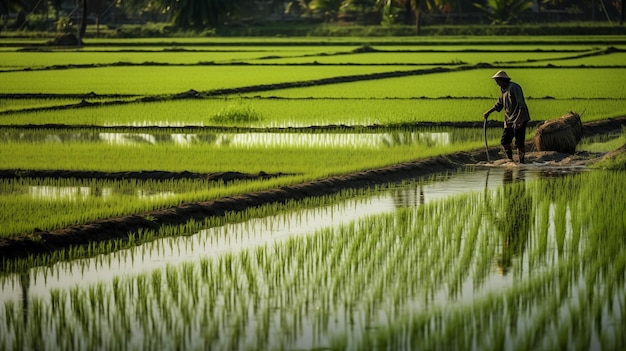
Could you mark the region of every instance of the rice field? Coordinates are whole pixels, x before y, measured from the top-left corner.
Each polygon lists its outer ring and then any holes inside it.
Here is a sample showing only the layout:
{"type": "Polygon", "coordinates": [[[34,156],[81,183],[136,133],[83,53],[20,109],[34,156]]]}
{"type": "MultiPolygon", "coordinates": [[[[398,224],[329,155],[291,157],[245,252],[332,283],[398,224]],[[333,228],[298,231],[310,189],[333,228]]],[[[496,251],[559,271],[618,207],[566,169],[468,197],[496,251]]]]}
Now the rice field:
{"type": "MultiPolygon", "coordinates": [[[[267,98],[260,98],[255,94],[249,97],[201,100],[119,104],[95,107],[89,110],[65,108],[62,114],[65,125],[90,125],[110,127],[183,127],[188,126],[211,127],[235,127],[244,125],[253,128],[303,128],[332,125],[359,126],[407,124],[425,122],[477,122],[485,106],[492,106],[495,98],[408,98],[346,98],[316,97],[300,94],[304,97],[276,97],[284,92],[267,93],[267,98]],[[218,117],[231,115],[240,117],[238,123],[231,119],[218,117]]],[[[597,104],[591,105],[588,99],[573,98],[555,99],[529,99],[534,120],[547,120],[562,115],[564,111],[584,111],[583,118],[590,121],[623,115],[624,99],[598,99],[597,104]]],[[[0,116],[0,120],[10,125],[47,124],[57,124],[59,112],[35,110],[0,116]]],[[[56,103],[49,99],[47,103],[56,103]]]]}
{"type": "Polygon", "coordinates": [[[460,195],[434,198],[435,190],[427,184],[407,184],[391,190],[365,194],[302,211],[301,204],[291,204],[272,215],[212,227],[172,239],[109,254],[28,269],[21,273],[2,276],[4,314],[0,314],[3,348],[72,349],[92,348],[109,349],[268,349],[425,349],[458,348],[488,350],[583,348],[620,349],[626,342],[623,338],[626,252],[622,236],[626,223],[620,220],[624,209],[621,172],[586,172],[553,178],[533,180],[516,170],[496,170],[476,176],[480,183],[487,177],[484,190],[471,190],[460,195]],[[487,186],[489,175],[502,184],[487,186]],[[384,200],[393,197],[393,208],[384,200]],[[558,189],[576,189],[567,193],[558,189]]]}
{"type": "MultiPolygon", "coordinates": [[[[49,230],[97,219],[179,205],[184,202],[205,201],[274,187],[278,184],[291,184],[330,175],[346,173],[374,167],[385,162],[395,163],[436,154],[464,150],[468,145],[481,146],[481,134],[476,130],[426,130],[421,132],[401,131],[382,133],[283,133],[191,133],[187,134],[157,133],[114,133],[104,130],[93,133],[22,129],[5,133],[0,154],[8,160],[3,165],[9,169],[57,169],[77,171],[121,172],[155,170],[155,163],[170,171],[204,173],[237,171],[252,174],[264,173],[284,175],[272,179],[240,181],[228,183],[195,180],[191,181],[114,181],[71,179],[0,179],[0,204],[7,209],[0,221],[0,236],[16,236],[41,230],[49,230]],[[15,159],[9,155],[21,155],[15,159]],[[261,166],[257,160],[265,160],[261,166]]],[[[490,134],[494,140],[498,137],[495,132],[490,134]]]]}
{"type": "MultiPolygon", "coordinates": [[[[626,69],[623,38],[608,37],[520,38],[513,45],[508,38],[303,38],[210,38],[94,40],[81,49],[56,50],[34,40],[0,39],[0,174],[13,174],[0,179],[0,238],[46,242],[41,234],[107,219],[135,216],[152,223],[151,229],[130,232],[122,239],[106,240],[16,259],[0,257],[0,350],[272,349],[333,350],[463,349],[483,350],[624,349],[626,266],[623,171],[566,169],[480,169],[448,177],[385,184],[239,210],[182,224],[160,224],[150,213],[188,204],[215,201],[457,152],[483,148],[482,114],[494,104],[499,92],[490,75],[503,68],[524,88],[533,121],[543,121],[576,110],[586,122],[626,116],[626,69]],[[231,181],[200,179],[102,179],[111,172],[238,173],[265,177],[231,181]],[[29,172],[91,173],[94,177],[23,177],[29,172]]],[[[607,152],[623,146],[624,132],[582,140],[581,149],[587,152],[607,152]]],[[[486,131],[489,145],[499,145],[500,123],[486,131]]]]}
{"type": "MultiPolygon", "coordinates": [[[[284,173],[296,176],[282,178],[289,182],[367,169],[480,146],[480,131],[470,130],[474,137],[449,139],[457,131],[436,130],[434,139],[420,137],[424,133],[434,133],[418,126],[422,123],[482,122],[482,113],[493,104],[499,92],[490,77],[495,69],[504,68],[524,87],[533,120],[538,121],[554,118],[572,110],[582,114],[584,122],[622,116],[626,111],[625,65],[619,63],[625,48],[622,39],[608,36],[572,38],[520,38],[514,45],[501,38],[440,38],[436,40],[339,38],[305,38],[295,43],[282,38],[258,39],[96,40],[81,49],[59,50],[44,48],[36,41],[6,41],[0,63],[0,131],[3,135],[0,162],[3,169],[123,171],[148,170],[206,172],[284,173]],[[232,129],[234,137],[188,132],[189,127],[209,130],[232,129]],[[172,128],[171,143],[159,143],[161,128],[172,128]],[[336,138],[332,134],[345,132],[342,128],[374,127],[377,131],[349,130],[345,137],[336,138]],[[51,133],[31,131],[30,128],[55,126],[51,133]],[[81,128],[59,133],[65,126],[81,128]],[[119,128],[108,133],[97,128],[119,128]],[[98,134],[85,142],[82,136],[98,134]],[[580,62],[582,66],[572,67],[570,62],[580,62]]],[[[489,130],[490,143],[498,144],[498,129],[489,130]]],[[[250,185],[256,190],[270,185],[250,185]]]]}

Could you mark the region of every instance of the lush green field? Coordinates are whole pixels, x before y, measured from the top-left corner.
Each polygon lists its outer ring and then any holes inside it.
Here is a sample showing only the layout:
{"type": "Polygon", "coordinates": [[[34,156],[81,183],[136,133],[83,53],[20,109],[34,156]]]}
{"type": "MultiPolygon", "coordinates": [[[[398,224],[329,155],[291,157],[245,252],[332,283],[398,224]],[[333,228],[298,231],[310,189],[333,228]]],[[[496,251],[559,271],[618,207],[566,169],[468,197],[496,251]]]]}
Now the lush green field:
{"type": "MultiPolygon", "coordinates": [[[[395,78],[381,79],[374,82],[368,81],[335,84],[331,86],[320,86],[289,89],[249,95],[272,96],[294,98],[318,97],[323,98],[405,98],[418,97],[439,98],[444,97],[467,98],[490,97],[497,99],[500,90],[491,78],[494,69],[474,69],[395,78]]],[[[591,103],[595,99],[626,99],[626,83],[623,78],[626,74],[626,68],[589,68],[585,69],[575,68],[511,68],[506,71],[513,79],[521,85],[527,98],[541,98],[548,97],[560,99],[588,99],[591,103]]]]}
{"type": "MultiPolygon", "coordinates": [[[[278,177],[244,181],[95,179],[15,177],[0,180],[0,236],[48,245],[44,232],[101,219],[131,215],[159,227],[127,233],[128,238],[68,247],[45,254],[15,259],[0,258],[0,350],[55,349],[275,349],[332,350],[461,349],[484,350],[625,349],[626,264],[623,171],[597,170],[564,175],[577,169],[496,168],[473,173],[457,184],[413,182],[340,192],[334,195],[274,203],[175,225],[163,225],[148,211],[271,189],[289,190],[284,186],[485,146],[481,128],[425,128],[419,122],[478,122],[499,96],[491,76],[503,68],[523,87],[533,120],[553,119],[573,110],[589,121],[626,115],[626,68],[623,37],[511,37],[469,38],[227,38],[88,40],[85,48],[61,50],[42,46],[41,40],[0,39],[0,170],[42,170],[118,172],[140,171],[269,173],[278,177]]],[[[624,144],[624,135],[582,140],[579,151],[609,151],[624,144]]],[[[489,145],[497,146],[501,127],[488,129],[489,145]]],[[[624,157],[599,166],[614,167],[624,157]]]]}
{"type": "MultiPolygon", "coordinates": [[[[306,204],[297,203],[259,208],[231,217],[231,222],[215,223],[196,233],[201,223],[163,229],[178,237],[105,255],[118,243],[91,248],[95,257],[57,263],[58,255],[44,255],[37,260],[50,262],[37,268],[22,267],[19,273],[0,276],[6,295],[1,298],[0,328],[2,349],[204,349],[213,348],[234,350],[261,349],[345,350],[400,349],[438,350],[445,349],[493,350],[514,349],[622,349],[626,344],[624,325],[626,249],[624,245],[624,201],[623,172],[594,171],[531,182],[520,181],[492,189],[425,203],[411,203],[388,212],[365,215],[333,225],[320,223],[320,229],[299,231],[308,220],[350,211],[342,206],[341,198],[330,202],[333,206],[304,211],[306,204]]],[[[421,185],[411,184],[396,189],[397,193],[416,193],[421,185]]],[[[81,257],[87,250],[72,250],[66,257],[81,257]]],[[[135,240],[154,234],[142,233],[135,240]]]]}
{"type": "MultiPolygon", "coordinates": [[[[248,39],[203,38],[181,39],[90,40],[84,48],[61,50],[43,47],[36,41],[0,40],[3,52],[0,61],[0,129],[1,134],[0,163],[4,169],[86,170],[109,171],[150,170],[206,172],[285,173],[297,176],[231,188],[230,195],[302,180],[379,167],[445,153],[482,147],[480,130],[470,130],[472,138],[455,138],[449,145],[394,142],[414,138],[423,130],[409,125],[424,122],[482,122],[482,113],[494,104],[499,90],[490,77],[497,69],[505,69],[524,89],[533,120],[553,119],[571,111],[582,113],[584,122],[626,115],[626,65],[620,62],[624,55],[622,37],[570,37],[518,38],[514,44],[504,38],[443,38],[431,39],[397,38],[304,38],[296,41],[284,38],[248,39]],[[206,127],[257,128],[247,142],[226,147],[200,138],[204,142],[185,144],[117,143],[87,142],[71,135],[85,133],[105,134],[97,126],[116,126],[125,129],[112,131],[111,139],[146,139],[125,134],[150,133],[160,127],[206,127]],[[317,131],[293,137],[293,143],[269,133],[288,133],[290,127],[341,126],[378,126],[376,143],[368,144],[361,130],[347,132],[355,137],[325,140],[317,131]],[[14,125],[82,125],[82,129],[61,137],[55,132],[19,131],[14,125]],[[390,130],[389,144],[381,143],[387,125],[403,125],[402,130],[390,130]],[[197,97],[176,96],[192,89],[198,92],[197,97]],[[133,127],[152,128],[134,132],[133,127]]],[[[489,131],[490,144],[497,145],[499,129],[489,131]]]]}
{"type": "Polygon", "coordinates": [[[4,82],[0,94],[33,94],[44,93],[87,94],[91,92],[98,94],[124,94],[147,95],[176,94],[192,89],[199,91],[289,82],[313,80],[348,75],[359,75],[413,69],[408,67],[398,66],[372,67],[364,66],[351,66],[347,67],[327,66],[311,69],[305,69],[295,66],[269,66],[265,67],[230,65],[226,66],[199,65],[195,66],[158,66],[142,65],[101,68],[88,68],[23,72],[5,72],[0,74],[4,82]]]}
{"type": "Polygon", "coordinates": [[[472,121],[491,105],[499,92],[490,77],[496,69],[504,68],[524,88],[533,118],[539,120],[555,118],[571,110],[584,113],[582,118],[587,121],[626,114],[624,47],[617,37],[555,38],[520,38],[514,45],[500,38],[475,38],[443,38],[437,41],[390,38],[380,38],[375,41],[356,38],[330,39],[308,38],[293,42],[283,39],[181,39],[177,41],[141,40],[95,40],[83,49],[18,51],[19,46],[7,46],[0,62],[0,75],[3,80],[0,94],[12,94],[0,100],[0,111],[20,110],[24,113],[5,113],[0,116],[0,124],[69,124],[165,126],[234,124],[213,119],[218,114],[238,109],[254,113],[256,118],[236,121],[238,125],[261,127],[337,124],[357,125],[431,121],[472,121]],[[146,99],[164,99],[191,89],[210,95],[221,89],[233,89],[230,93],[209,99],[145,103],[146,99]],[[31,109],[68,105],[67,94],[76,96],[75,104],[85,98],[96,105],[73,110],[27,112],[31,109]],[[100,106],[112,95],[134,96],[138,102],[126,105],[100,106]],[[49,94],[60,99],[36,100],[38,94],[49,94]],[[377,76],[389,72],[397,72],[398,77],[377,76]],[[284,83],[292,84],[285,89],[274,90],[284,83]],[[490,64],[494,68],[478,68],[478,64],[490,64]],[[352,77],[353,82],[343,82],[346,76],[352,77]],[[425,97],[438,100],[413,100],[425,97]],[[266,98],[282,97],[279,101],[266,98]]]}
{"type": "MultiPolygon", "coordinates": [[[[92,133],[18,130],[7,133],[0,149],[0,159],[4,167],[10,169],[62,170],[116,172],[151,170],[185,171],[201,173],[215,173],[233,171],[255,174],[262,172],[286,174],[270,180],[237,182],[230,184],[176,181],[160,183],[98,181],[88,182],[77,180],[7,180],[0,183],[0,204],[5,209],[0,221],[0,236],[12,237],[34,232],[35,228],[50,230],[97,219],[179,205],[183,202],[203,201],[277,187],[332,175],[354,172],[431,156],[481,147],[483,134],[476,130],[460,130],[452,133],[441,129],[421,132],[357,133],[258,133],[146,134],[113,133],[109,132],[92,133]],[[137,196],[146,193],[165,194],[153,197],[137,196]],[[125,190],[134,187],[136,192],[125,190]],[[98,195],[104,192],[111,196],[98,195]]],[[[490,139],[497,139],[497,131],[490,131],[490,139]]]]}
{"type": "MultiPolygon", "coordinates": [[[[74,125],[147,127],[152,126],[233,126],[262,128],[323,126],[328,125],[382,125],[427,122],[482,122],[482,113],[495,103],[497,97],[483,98],[392,98],[386,99],[336,98],[288,98],[274,99],[269,92],[265,98],[246,97],[238,98],[188,100],[101,106],[88,109],[68,109],[61,111],[34,111],[0,115],[0,123],[7,125],[46,124],[60,123],[74,125]],[[229,114],[245,116],[240,119],[221,119],[216,117],[229,114]]],[[[582,116],[584,121],[600,120],[610,117],[623,116],[626,112],[626,105],[623,99],[601,99],[595,103],[587,99],[532,99],[527,100],[534,120],[545,120],[558,117],[569,111],[584,112],[582,116]]],[[[55,106],[56,100],[41,100],[39,106],[55,106]]],[[[19,100],[19,106],[23,106],[29,102],[19,100]]],[[[501,116],[493,115],[493,119],[499,120],[501,116]]],[[[96,104],[100,99],[92,99],[96,104]]],[[[64,105],[71,101],[63,100],[64,105]]],[[[19,108],[12,105],[12,109],[19,108]]]]}

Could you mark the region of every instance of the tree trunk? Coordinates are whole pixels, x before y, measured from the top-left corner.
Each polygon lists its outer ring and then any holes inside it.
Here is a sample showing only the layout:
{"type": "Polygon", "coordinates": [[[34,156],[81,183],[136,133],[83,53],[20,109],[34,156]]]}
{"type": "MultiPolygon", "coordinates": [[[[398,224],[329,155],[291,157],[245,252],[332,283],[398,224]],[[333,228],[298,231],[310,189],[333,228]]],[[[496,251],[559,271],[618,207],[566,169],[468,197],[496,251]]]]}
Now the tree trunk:
{"type": "Polygon", "coordinates": [[[86,31],[87,21],[87,0],[82,0],[82,8],[81,21],[79,29],[79,34],[78,38],[80,44],[81,43],[86,31]]]}
{"type": "Polygon", "coordinates": [[[417,10],[415,11],[416,35],[416,36],[420,36],[421,34],[421,11],[417,10]]]}
{"type": "Polygon", "coordinates": [[[410,1],[406,1],[405,4],[404,12],[405,16],[405,22],[403,22],[407,25],[410,25],[412,22],[411,13],[413,13],[410,1]]]}

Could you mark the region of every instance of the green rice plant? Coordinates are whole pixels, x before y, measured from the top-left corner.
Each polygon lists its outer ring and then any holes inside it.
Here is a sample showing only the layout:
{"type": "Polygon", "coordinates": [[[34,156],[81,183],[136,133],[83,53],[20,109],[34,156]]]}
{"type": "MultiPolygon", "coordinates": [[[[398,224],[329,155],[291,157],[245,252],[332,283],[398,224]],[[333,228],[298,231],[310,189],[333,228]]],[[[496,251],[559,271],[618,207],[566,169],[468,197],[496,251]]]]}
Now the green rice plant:
{"type": "Polygon", "coordinates": [[[622,52],[613,52],[609,54],[604,54],[589,56],[578,58],[566,58],[557,62],[551,61],[552,64],[556,64],[562,67],[579,67],[583,66],[588,67],[623,67],[626,59],[626,54],[622,52]]]}
{"type": "MultiPolygon", "coordinates": [[[[71,125],[115,126],[132,127],[160,126],[165,127],[200,126],[232,126],[232,124],[217,122],[211,118],[219,111],[232,111],[259,117],[240,123],[236,127],[275,128],[320,126],[333,125],[360,126],[388,126],[413,124],[417,122],[481,122],[482,113],[496,101],[495,92],[493,97],[457,98],[422,98],[415,94],[407,98],[330,98],[326,97],[273,99],[277,92],[268,92],[266,98],[248,97],[244,99],[207,99],[188,101],[174,101],[103,106],[86,109],[75,109],[59,111],[42,111],[17,113],[3,116],[0,121],[4,124],[24,125],[31,124],[48,124],[61,123],[71,125]],[[232,106],[241,106],[240,110],[232,106]]],[[[623,115],[625,109],[622,99],[555,99],[539,97],[527,99],[533,120],[543,120],[557,118],[570,111],[583,112],[582,117],[585,122],[623,115]]],[[[493,119],[497,120],[502,117],[493,115],[493,119]]]]}
{"type": "Polygon", "coordinates": [[[249,66],[241,65],[215,66],[211,65],[191,66],[145,66],[120,66],[59,70],[47,70],[20,72],[0,72],[4,83],[0,90],[1,94],[37,94],[44,93],[67,94],[87,94],[91,92],[102,95],[116,94],[149,95],[177,94],[193,89],[197,91],[206,91],[241,87],[323,79],[341,76],[390,72],[407,68],[395,66],[374,67],[360,66],[322,66],[312,70],[294,66],[249,66]],[[58,81],[73,82],[59,88],[58,81]]]}
{"type": "MultiPolygon", "coordinates": [[[[29,70],[46,69],[66,69],[70,68],[83,69],[90,67],[123,66],[157,66],[168,65],[175,66],[238,62],[258,59],[271,54],[298,55],[310,54],[310,51],[303,48],[301,53],[298,49],[293,49],[277,47],[245,47],[238,50],[223,48],[186,47],[176,48],[163,46],[130,48],[124,47],[85,47],[83,51],[42,52],[36,53],[20,51],[3,53],[3,61],[0,66],[4,70],[15,70],[28,68],[29,70]]],[[[320,51],[326,49],[318,47],[320,51]]]]}
{"type": "Polygon", "coordinates": [[[170,293],[171,297],[176,303],[180,302],[180,291],[178,283],[178,271],[175,267],[171,266],[167,266],[166,273],[166,281],[169,293],[170,293]]]}
{"type": "Polygon", "coordinates": [[[248,147],[245,142],[238,145],[224,145],[209,143],[200,143],[182,147],[168,143],[149,145],[108,145],[100,143],[80,142],[56,143],[46,144],[46,148],[42,150],[41,145],[46,142],[9,142],[3,145],[0,157],[5,167],[19,169],[51,169],[113,171],[136,171],[153,170],[184,171],[208,173],[216,172],[237,171],[248,173],[257,173],[262,170],[268,173],[282,172],[292,174],[308,173],[307,169],[312,167],[308,153],[320,155],[315,157],[328,165],[325,173],[334,173],[335,166],[361,168],[361,158],[372,160],[371,164],[379,163],[391,164],[399,158],[410,159],[435,154],[445,153],[480,146],[477,138],[481,135],[474,130],[472,142],[462,142],[458,146],[444,133],[438,136],[442,138],[441,142],[420,141],[419,133],[414,133],[415,140],[409,140],[400,143],[389,139],[385,135],[379,136],[373,135],[369,136],[378,142],[367,143],[367,137],[363,138],[364,142],[358,145],[350,145],[349,138],[361,138],[358,134],[350,135],[344,145],[310,146],[300,144],[283,146],[272,144],[264,146],[258,143],[248,147]],[[55,163],[49,160],[48,154],[56,155],[55,163]],[[398,153],[395,157],[384,157],[384,155],[398,153]],[[346,157],[353,160],[346,165],[346,157]],[[212,162],[205,162],[209,157],[212,162]]]}
{"type": "Polygon", "coordinates": [[[593,165],[594,168],[598,168],[612,170],[626,170],[626,155],[622,154],[615,157],[607,158],[598,162],[593,165]]]}
{"type": "MultiPolygon", "coordinates": [[[[493,69],[475,69],[469,70],[448,71],[414,76],[380,79],[374,85],[370,82],[355,82],[334,84],[330,86],[317,86],[302,88],[295,88],[250,94],[256,96],[274,96],[286,98],[303,98],[307,97],[324,98],[400,98],[423,97],[433,98],[450,97],[465,98],[492,97],[497,100],[499,89],[490,77],[494,74],[493,69]],[[459,84],[459,82],[469,82],[466,84],[459,84]]],[[[513,80],[521,84],[527,97],[549,97],[559,99],[591,99],[624,99],[624,83],[618,78],[624,75],[625,68],[590,68],[586,69],[574,68],[512,68],[506,70],[513,80]],[[549,83],[544,79],[545,75],[551,77],[549,83]],[[570,89],[561,89],[564,83],[570,89]]]]}
{"type": "Polygon", "coordinates": [[[161,181],[147,181],[127,180],[121,181],[57,179],[19,179],[1,181],[0,201],[10,210],[4,211],[6,224],[0,234],[6,236],[12,236],[21,233],[28,233],[38,228],[43,231],[95,219],[134,213],[167,206],[179,204],[186,195],[194,194],[198,195],[208,188],[223,188],[222,182],[210,182],[199,180],[161,181]],[[154,194],[150,196],[142,196],[142,194],[154,194]]]}
{"type": "MultiPolygon", "coordinates": [[[[88,319],[100,330],[109,331],[106,348],[140,348],[156,344],[170,349],[180,344],[187,348],[287,348],[330,348],[348,344],[350,349],[368,349],[384,345],[397,349],[413,349],[418,342],[420,349],[460,348],[469,345],[477,349],[518,349],[584,347],[593,339],[620,350],[625,342],[618,329],[604,326],[624,324],[620,308],[625,296],[623,268],[626,264],[626,248],[622,236],[626,225],[620,215],[624,210],[623,172],[595,171],[555,178],[506,184],[495,190],[420,203],[278,241],[157,268],[161,273],[126,274],[113,278],[111,284],[102,284],[103,294],[89,294],[90,285],[63,288],[78,304],[67,312],[75,328],[45,342],[49,348],[85,344],[94,335],[80,326],[78,307],[94,305],[89,299],[99,299],[110,291],[115,303],[110,306],[112,318],[88,319]],[[169,293],[161,295],[157,310],[138,308],[155,300],[153,277],[165,274],[169,293]],[[484,259],[494,263],[481,286],[472,285],[484,259]],[[498,257],[504,257],[503,250],[509,250],[509,271],[498,269],[498,257]],[[254,291],[245,287],[252,279],[258,284],[254,291]],[[137,345],[127,335],[139,335],[137,345]],[[176,288],[176,300],[168,294],[176,288]],[[140,294],[138,286],[150,291],[140,294]],[[207,297],[194,300],[194,294],[207,297]],[[567,214],[576,213],[579,220],[567,214]]],[[[20,322],[22,310],[11,300],[6,301],[0,323],[12,337],[4,348],[31,346],[40,326],[23,326],[20,322]]],[[[56,330],[58,322],[49,304],[41,302],[38,313],[56,330]]],[[[233,227],[223,235],[239,235],[233,227]]],[[[240,232],[252,227],[241,225],[240,232]]]]}
{"type": "Polygon", "coordinates": [[[626,128],[622,128],[622,130],[618,133],[603,134],[582,139],[580,143],[577,146],[577,150],[593,152],[606,152],[615,150],[622,146],[626,143],[626,128]]]}
{"type": "Polygon", "coordinates": [[[567,54],[574,55],[581,51],[588,52],[603,44],[600,40],[593,45],[563,45],[556,41],[552,44],[516,45],[499,45],[497,52],[490,46],[475,44],[470,46],[474,49],[469,51],[467,46],[447,44],[443,50],[441,45],[434,45],[425,42],[418,45],[396,45],[392,42],[378,42],[374,48],[375,52],[362,53],[358,51],[358,44],[351,42],[319,46],[311,46],[304,43],[285,46],[272,43],[250,43],[233,47],[231,42],[222,46],[204,43],[175,42],[147,44],[141,43],[125,43],[121,45],[112,42],[100,47],[97,41],[80,50],[56,52],[55,51],[43,52],[6,51],[2,67],[9,69],[56,67],[62,68],[75,65],[80,67],[93,65],[98,66],[116,64],[179,65],[184,64],[244,62],[251,63],[293,64],[306,62],[356,64],[387,64],[391,62],[405,64],[416,63],[447,63],[450,57],[454,57],[457,62],[497,62],[520,61],[519,51],[524,52],[524,59],[533,62],[544,57],[557,60],[567,54]]]}
{"type": "Polygon", "coordinates": [[[263,117],[250,106],[241,106],[229,105],[225,110],[220,111],[211,118],[211,121],[219,125],[239,125],[239,126],[257,122],[263,117]]]}
{"type": "MultiPolygon", "coordinates": [[[[257,86],[356,75],[414,70],[413,64],[451,64],[489,62],[497,66],[508,66],[520,56],[542,64],[534,67],[506,67],[525,88],[528,96],[535,98],[623,100],[620,78],[620,52],[611,52],[579,59],[592,61],[584,67],[560,68],[554,65],[577,61],[568,59],[581,54],[601,53],[596,46],[610,43],[611,39],[592,41],[583,38],[580,45],[560,42],[557,37],[530,43],[500,45],[496,50],[481,39],[471,43],[450,39],[442,50],[441,43],[411,42],[382,39],[375,44],[381,47],[381,52],[360,53],[353,50],[356,42],[340,40],[336,46],[306,41],[300,46],[287,46],[270,41],[249,43],[248,47],[240,43],[225,43],[223,48],[214,43],[182,42],[126,43],[122,44],[108,43],[102,48],[92,46],[77,52],[6,52],[4,65],[15,68],[28,66],[36,69],[2,73],[6,93],[27,94],[111,94],[159,96],[165,94],[177,94],[192,89],[199,91],[257,86]],[[304,69],[292,63],[320,61],[340,62],[348,64],[339,66],[316,65],[314,69],[304,69]],[[211,62],[247,62],[255,58],[267,65],[230,65],[210,66],[211,62]],[[543,78],[547,75],[568,86],[566,90],[546,83],[543,78]],[[36,70],[46,66],[69,65],[70,69],[36,70]],[[284,64],[275,64],[265,53],[275,53],[284,64]],[[62,80],[74,82],[60,90],[56,82],[62,80]],[[391,56],[399,62],[395,65],[388,65],[391,56]],[[130,66],[123,65],[143,63],[148,65],[130,66]],[[130,51],[128,45],[138,45],[130,51]],[[164,77],[176,77],[165,81],[164,77]],[[128,80],[124,85],[118,82],[128,80]]],[[[365,82],[333,84],[315,87],[300,87],[286,90],[255,93],[248,96],[324,97],[413,99],[421,97],[436,98],[450,97],[462,99],[495,97],[497,93],[488,77],[493,73],[485,69],[463,69],[458,71],[440,72],[402,78],[369,80],[365,82]]],[[[112,115],[130,125],[174,125],[181,123],[202,124],[208,120],[206,109],[199,109],[190,114],[174,105],[157,113],[139,112],[151,104],[138,103],[131,107],[116,105],[116,113],[85,111],[71,111],[72,118],[58,111],[47,111],[45,119],[32,118],[37,123],[58,123],[59,117],[72,123],[108,123],[112,115]]],[[[621,112],[624,106],[606,106],[600,101],[594,101],[594,110],[603,110],[592,118],[606,117],[606,108],[611,117],[621,112]]],[[[558,115],[570,109],[547,110],[536,109],[539,120],[558,115]]],[[[22,116],[11,113],[4,123],[29,123],[22,116]]],[[[401,121],[417,120],[408,112],[415,110],[403,108],[403,112],[395,118],[401,121]]],[[[445,120],[463,118],[456,113],[441,113],[445,120]]],[[[358,124],[359,118],[343,118],[342,123],[358,124]]],[[[382,116],[366,117],[365,122],[378,123],[382,116]]],[[[89,102],[107,102],[107,98],[88,97],[89,102]]],[[[294,118],[292,109],[289,116],[292,124],[300,119],[294,118]]],[[[327,119],[326,114],[317,114],[317,119],[327,119]]],[[[253,106],[262,116],[273,116],[267,114],[253,106]]],[[[426,122],[434,114],[424,113],[426,122]]],[[[29,107],[41,107],[40,102],[29,107]]],[[[58,105],[65,104],[60,98],[58,105]]]]}
{"type": "Polygon", "coordinates": [[[448,47],[444,50],[440,48],[426,47],[393,47],[381,46],[379,51],[366,53],[350,52],[332,55],[325,54],[319,55],[308,55],[304,57],[280,57],[265,59],[249,60],[248,63],[265,64],[337,64],[348,65],[352,64],[365,65],[422,65],[426,68],[444,65],[449,66],[471,65],[488,62],[499,63],[527,61],[542,61],[559,62],[573,56],[580,55],[580,53],[528,52],[521,54],[514,49],[509,52],[504,51],[492,52],[488,50],[481,52],[468,51],[467,48],[460,48],[456,51],[448,47]]]}
{"type": "MultiPolygon", "coordinates": [[[[228,184],[198,180],[162,181],[148,181],[126,180],[122,181],[74,180],[6,180],[0,182],[0,199],[8,210],[3,235],[14,236],[39,230],[50,230],[74,223],[82,223],[99,218],[144,212],[148,210],[177,205],[183,202],[202,201],[290,184],[319,177],[382,166],[466,148],[472,145],[478,148],[481,142],[479,133],[467,131],[474,140],[468,143],[462,133],[457,137],[461,143],[457,145],[436,144],[424,149],[416,148],[417,141],[385,143],[355,150],[348,142],[344,148],[331,148],[269,147],[265,149],[231,148],[200,144],[180,149],[166,143],[129,149],[123,146],[93,145],[88,142],[52,144],[43,149],[39,143],[7,143],[0,153],[4,165],[13,168],[31,169],[36,168],[72,169],[75,164],[88,170],[118,171],[135,169],[139,171],[152,168],[155,163],[161,164],[163,170],[180,171],[199,171],[205,173],[236,171],[247,173],[280,173],[296,175],[257,181],[238,181],[228,184]],[[203,162],[208,156],[212,158],[212,163],[203,162]],[[47,164],[53,154],[55,158],[53,163],[47,164]]],[[[150,238],[150,233],[142,233],[133,240],[145,241],[150,238]]]]}
{"type": "MultiPolygon", "coordinates": [[[[62,107],[70,105],[75,105],[81,102],[81,99],[75,98],[32,98],[24,99],[12,98],[14,99],[3,98],[0,102],[0,113],[7,113],[12,110],[13,112],[26,109],[35,109],[57,107],[62,107]]],[[[108,99],[99,99],[99,101],[108,101],[108,99]]]]}

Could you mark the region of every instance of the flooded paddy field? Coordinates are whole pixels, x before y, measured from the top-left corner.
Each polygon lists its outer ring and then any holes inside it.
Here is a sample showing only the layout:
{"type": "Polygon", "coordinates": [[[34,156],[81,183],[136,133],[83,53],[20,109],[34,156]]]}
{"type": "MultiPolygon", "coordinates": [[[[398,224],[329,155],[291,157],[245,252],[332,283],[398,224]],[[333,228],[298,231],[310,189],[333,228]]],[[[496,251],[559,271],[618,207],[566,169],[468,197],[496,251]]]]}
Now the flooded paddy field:
{"type": "Polygon", "coordinates": [[[279,38],[243,44],[236,39],[210,38],[163,43],[148,41],[96,41],[82,49],[61,51],[22,41],[3,45],[0,66],[0,205],[5,228],[24,223],[0,240],[0,350],[117,349],[276,349],[333,350],[460,349],[483,350],[624,349],[625,314],[624,132],[626,108],[623,37],[603,37],[527,39],[513,45],[499,38],[469,40],[464,38],[431,41],[303,39],[298,46],[279,38]],[[482,113],[496,102],[498,91],[489,76],[502,68],[524,86],[533,120],[528,132],[528,165],[502,163],[499,144],[501,118],[487,123],[487,148],[483,139],[482,113]],[[532,127],[573,110],[583,116],[585,137],[574,155],[532,151],[532,127]]]}
{"type": "Polygon", "coordinates": [[[179,235],[108,253],[35,267],[1,276],[3,312],[0,316],[5,348],[35,344],[40,349],[97,347],[127,349],[161,346],[190,349],[213,347],[233,349],[335,349],[468,347],[478,349],[559,348],[614,348],[626,342],[620,332],[624,322],[626,250],[622,220],[624,189],[614,185],[623,182],[623,173],[561,168],[498,168],[464,172],[423,182],[407,182],[331,201],[321,206],[286,205],[271,215],[226,222],[189,233],[182,227],[179,235]]]}

